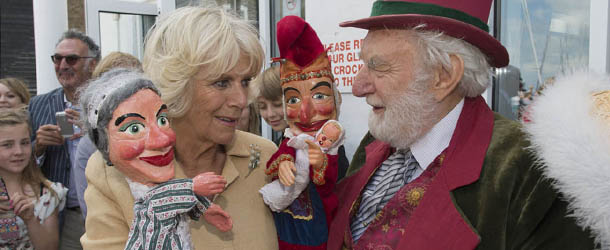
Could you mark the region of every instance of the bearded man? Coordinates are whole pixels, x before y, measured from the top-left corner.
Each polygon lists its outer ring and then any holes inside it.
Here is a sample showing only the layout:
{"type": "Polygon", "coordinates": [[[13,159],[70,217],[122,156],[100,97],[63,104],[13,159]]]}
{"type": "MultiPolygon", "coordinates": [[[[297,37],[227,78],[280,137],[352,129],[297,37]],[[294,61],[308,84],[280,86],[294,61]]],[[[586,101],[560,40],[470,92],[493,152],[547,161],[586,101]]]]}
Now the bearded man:
{"type": "Polygon", "coordinates": [[[526,149],[529,145],[518,124],[493,113],[481,96],[490,83],[491,67],[505,67],[508,63],[508,54],[505,48],[488,33],[487,22],[492,0],[397,0],[374,2],[371,17],[342,23],[341,26],[368,29],[361,52],[364,65],[356,77],[352,91],[355,96],[364,97],[372,109],[369,118],[369,133],[365,136],[355,154],[346,179],[338,185],[339,206],[329,232],[328,249],[581,249],[593,249],[589,231],[579,228],[572,217],[566,217],[567,204],[551,185],[552,180],[544,178],[526,149]]]}

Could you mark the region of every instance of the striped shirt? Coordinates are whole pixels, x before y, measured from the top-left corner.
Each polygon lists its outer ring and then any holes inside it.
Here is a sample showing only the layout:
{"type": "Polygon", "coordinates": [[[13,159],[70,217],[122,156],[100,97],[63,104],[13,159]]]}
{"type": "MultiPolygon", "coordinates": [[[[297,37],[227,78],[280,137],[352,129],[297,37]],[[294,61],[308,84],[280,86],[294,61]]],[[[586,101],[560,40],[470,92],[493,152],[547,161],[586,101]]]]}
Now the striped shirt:
{"type": "MultiPolygon", "coordinates": [[[[133,196],[137,199],[134,205],[134,217],[125,249],[137,249],[141,250],[152,249],[192,249],[189,227],[187,220],[187,216],[196,221],[211,204],[207,198],[196,195],[193,191],[193,183],[191,179],[176,179],[160,184],[149,190],[141,197],[133,196]]],[[[133,192],[134,182],[129,182],[133,192]]]]}

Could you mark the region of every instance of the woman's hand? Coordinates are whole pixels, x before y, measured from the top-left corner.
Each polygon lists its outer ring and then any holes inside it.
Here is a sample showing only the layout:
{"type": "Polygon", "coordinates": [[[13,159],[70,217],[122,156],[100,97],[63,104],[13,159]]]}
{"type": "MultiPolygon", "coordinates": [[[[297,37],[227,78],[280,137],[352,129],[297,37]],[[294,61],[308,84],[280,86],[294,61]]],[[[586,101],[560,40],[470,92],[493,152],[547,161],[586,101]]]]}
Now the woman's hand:
{"type": "Polygon", "coordinates": [[[217,175],[212,172],[207,172],[198,175],[193,178],[193,190],[197,195],[206,196],[206,197],[220,193],[223,191],[227,182],[225,178],[219,175],[217,175]]]}
{"type": "Polygon", "coordinates": [[[34,192],[29,185],[25,185],[24,190],[24,194],[16,193],[18,192],[13,193],[12,198],[9,203],[13,209],[14,213],[18,216],[25,221],[29,221],[34,218],[35,218],[34,213],[34,206],[37,199],[34,192]]]}
{"type": "Polygon", "coordinates": [[[316,170],[318,170],[322,167],[325,155],[324,154],[321,149],[319,145],[314,142],[309,140],[305,140],[309,147],[308,146],[309,164],[316,170]]]}
{"type": "Polygon", "coordinates": [[[211,204],[204,213],[203,216],[206,222],[207,222],[223,232],[226,232],[232,229],[232,220],[229,214],[216,204],[211,204]]]}
{"type": "Polygon", "coordinates": [[[279,165],[278,175],[279,177],[280,183],[286,186],[290,186],[294,184],[295,177],[294,173],[296,172],[296,169],[293,162],[291,161],[281,161],[279,165]]]}

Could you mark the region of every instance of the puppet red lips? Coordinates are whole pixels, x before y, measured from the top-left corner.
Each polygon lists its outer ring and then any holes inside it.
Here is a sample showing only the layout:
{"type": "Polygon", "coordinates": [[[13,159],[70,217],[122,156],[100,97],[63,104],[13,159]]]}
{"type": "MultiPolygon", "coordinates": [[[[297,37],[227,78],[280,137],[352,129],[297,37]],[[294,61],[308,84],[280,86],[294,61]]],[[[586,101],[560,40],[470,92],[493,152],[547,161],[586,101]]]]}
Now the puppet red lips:
{"type": "Polygon", "coordinates": [[[169,165],[172,161],[174,157],[174,152],[172,147],[166,154],[154,156],[146,157],[140,157],[139,159],[148,163],[155,166],[159,166],[160,167],[169,165]]]}
{"type": "Polygon", "coordinates": [[[305,124],[296,122],[295,125],[303,132],[314,132],[319,130],[328,120],[319,120],[321,121],[317,121],[310,124],[305,124]]]}

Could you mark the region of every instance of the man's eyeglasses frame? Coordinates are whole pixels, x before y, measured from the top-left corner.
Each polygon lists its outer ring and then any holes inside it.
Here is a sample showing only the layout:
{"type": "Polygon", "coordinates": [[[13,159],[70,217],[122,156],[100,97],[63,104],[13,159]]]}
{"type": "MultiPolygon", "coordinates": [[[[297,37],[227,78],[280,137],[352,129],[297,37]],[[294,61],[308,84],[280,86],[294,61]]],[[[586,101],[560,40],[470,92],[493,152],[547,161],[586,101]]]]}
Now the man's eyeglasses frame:
{"type": "Polygon", "coordinates": [[[71,66],[72,66],[78,62],[78,60],[82,59],[83,58],[96,58],[91,56],[86,56],[70,55],[64,56],[56,54],[55,55],[51,55],[51,58],[54,64],[59,65],[64,58],[65,58],[66,63],[71,66]]]}

